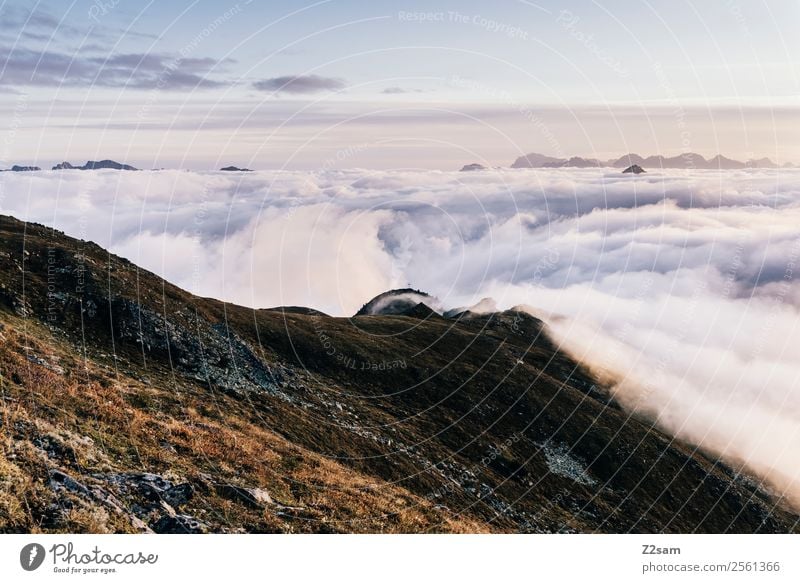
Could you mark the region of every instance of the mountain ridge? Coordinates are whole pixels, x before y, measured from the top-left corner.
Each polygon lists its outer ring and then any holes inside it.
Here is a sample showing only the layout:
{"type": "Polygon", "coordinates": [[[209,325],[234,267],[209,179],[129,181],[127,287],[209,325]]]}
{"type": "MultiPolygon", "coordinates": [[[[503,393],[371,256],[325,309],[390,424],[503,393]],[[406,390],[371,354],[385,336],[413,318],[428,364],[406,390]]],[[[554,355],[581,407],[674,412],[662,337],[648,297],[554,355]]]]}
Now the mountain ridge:
{"type": "Polygon", "coordinates": [[[646,169],[662,168],[679,169],[731,169],[754,168],[778,168],[778,166],[768,158],[750,159],[744,162],[728,158],[720,154],[708,159],[699,154],[687,152],[676,156],[668,157],[660,155],[652,155],[645,158],[638,154],[629,153],[619,157],[607,160],[577,157],[565,158],[556,158],[533,153],[518,157],[512,164],[510,168],[547,168],[576,167],[580,168],[593,167],[625,168],[636,165],[646,169]]]}

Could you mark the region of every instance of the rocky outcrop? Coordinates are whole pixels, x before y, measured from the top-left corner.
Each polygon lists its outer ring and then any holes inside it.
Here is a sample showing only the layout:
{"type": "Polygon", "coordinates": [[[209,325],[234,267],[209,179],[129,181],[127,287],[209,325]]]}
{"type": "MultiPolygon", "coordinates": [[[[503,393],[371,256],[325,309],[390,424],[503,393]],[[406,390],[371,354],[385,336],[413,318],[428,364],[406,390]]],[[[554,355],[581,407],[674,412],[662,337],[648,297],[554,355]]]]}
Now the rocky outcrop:
{"type": "Polygon", "coordinates": [[[226,167],[220,168],[220,171],[233,172],[252,172],[252,170],[247,168],[239,168],[235,166],[228,166],[226,167]]]}
{"type": "Polygon", "coordinates": [[[647,172],[642,168],[642,167],[637,164],[633,164],[621,172],[624,174],[639,174],[647,172]]]}
{"type": "Polygon", "coordinates": [[[100,508],[128,522],[136,531],[164,533],[207,532],[208,526],[185,514],[178,514],[177,509],[191,501],[194,495],[195,488],[189,483],[175,484],[164,476],[148,473],[96,473],[76,479],[63,470],[52,468],[49,472],[49,486],[59,495],[59,502],[49,508],[46,520],[55,525],[68,520],[69,514],[79,507],[87,509],[100,508]]]}
{"type": "Polygon", "coordinates": [[[481,164],[477,163],[472,163],[463,166],[460,170],[462,172],[478,171],[482,171],[487,169],[487,167],[481,164]]]}

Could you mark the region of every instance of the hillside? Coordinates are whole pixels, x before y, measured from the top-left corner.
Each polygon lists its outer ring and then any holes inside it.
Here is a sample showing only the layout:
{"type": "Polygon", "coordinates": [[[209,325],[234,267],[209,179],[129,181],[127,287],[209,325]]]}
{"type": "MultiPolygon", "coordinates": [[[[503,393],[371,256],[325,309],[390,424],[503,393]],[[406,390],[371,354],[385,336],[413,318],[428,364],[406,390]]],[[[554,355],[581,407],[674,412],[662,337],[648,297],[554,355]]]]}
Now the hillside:
{"type": "Polygon", "coordinates": [[[674,439],[616,406],[604,385],[552,344],[541,321],[519,311],[482,315],[464,311],[449,319],[417,305],[400,315],[371,315],[337,318],[299,307],[254,310],[194,296],[89,242],[76,240],[42,226],[0,218],[0,532],[797,532],[797,516],[755,479],[674,439]]]}

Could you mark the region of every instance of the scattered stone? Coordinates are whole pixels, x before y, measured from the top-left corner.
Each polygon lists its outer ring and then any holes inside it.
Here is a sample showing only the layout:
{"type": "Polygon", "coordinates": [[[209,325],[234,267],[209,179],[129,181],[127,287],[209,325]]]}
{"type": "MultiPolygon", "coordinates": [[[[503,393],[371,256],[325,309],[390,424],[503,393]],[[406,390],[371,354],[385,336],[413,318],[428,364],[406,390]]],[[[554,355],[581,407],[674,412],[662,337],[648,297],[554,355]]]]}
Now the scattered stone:
{"type": "Polygon", "coordinates": [[[552,473],[568,478],[576,482],[587,486],[596,484],[596,480],[589,475],[587,469],[582,462],[572,455],[567,447],[563,444],[553,445],[549,443],[545,443],[542,449],[546,457],[548,468],[552,473]]]}
{"type": "Polygon", "coordinates": [[[34,354],[28,354],[27,359],[31,362],[38,365],[48,369],[57,374],[64,375],[64,369],[60,366],[49,361],[34,354]]]}

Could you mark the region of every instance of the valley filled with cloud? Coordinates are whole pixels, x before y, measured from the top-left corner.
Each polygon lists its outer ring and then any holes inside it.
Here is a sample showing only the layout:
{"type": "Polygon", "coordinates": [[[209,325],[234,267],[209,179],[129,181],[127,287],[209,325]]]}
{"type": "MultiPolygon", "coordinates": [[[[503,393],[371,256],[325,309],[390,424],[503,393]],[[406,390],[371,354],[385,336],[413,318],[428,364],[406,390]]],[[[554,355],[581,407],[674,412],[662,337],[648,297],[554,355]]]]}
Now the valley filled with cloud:
{"type": "Polygon", "coordinates": [[[722,456],[734,465],[745,462],[771,488],[800,502],[800,454],[794,446],[800,436],[800,285],[796,274],[800,260],[800,170],[664,171],[633,177],[611,169],[493,170],[478,172],[328,170],[317,172],[53,172],[0,174],[1,213],[50,226],[102,246],[196,294],[259,308],[286,305],[309,306],[337,316],[351,316],[371,297],[392,288],[413,287],[436,296],[444,309],[472,305],[489,296],[501,310],[520,305],[546,321],[554,337],[573,355],[613,382],[619,399],[631,413],[643,413],[674,435],[722,456]]]}

